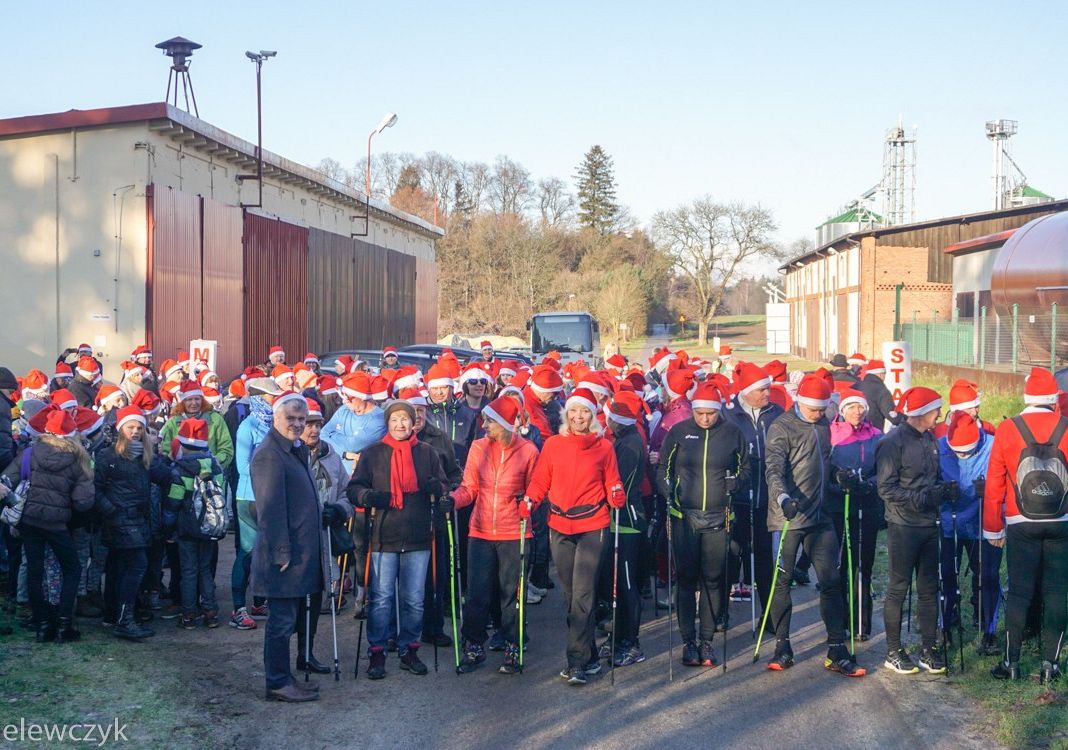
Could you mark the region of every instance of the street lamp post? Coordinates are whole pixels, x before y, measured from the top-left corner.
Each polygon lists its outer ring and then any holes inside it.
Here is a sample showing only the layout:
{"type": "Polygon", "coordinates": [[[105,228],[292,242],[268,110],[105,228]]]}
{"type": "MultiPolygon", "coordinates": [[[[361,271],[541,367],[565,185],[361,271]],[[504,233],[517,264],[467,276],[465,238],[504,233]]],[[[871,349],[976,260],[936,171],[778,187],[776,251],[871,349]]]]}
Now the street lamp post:
{"type": "Polygon", "coordinates": [[[256,67],[257,115],[257,170],[256,175],[238,175],[237,180],[242,181],[248,179],[256,179],[259,186],[259,195],[257,204],[241,204],[246,207],[262,207],[263,185],[263,159],[262,136],[262,102],[261,71],[263,62],[267,59],[277,55],[277,51],[261,50],[258,52],[246,51],[246,57],[255,63],[256,67]]]}
{"type": "Polygon", "coordinates": [[[394,125],[398,119],[395,113],[390,112],[385,115],[376,128],[371,131],[368,137],[367,146],[366,181],[366,193],[369,199],[371,195],[371,143],[374,136],[380,133],[385,129],[394,125]]]}

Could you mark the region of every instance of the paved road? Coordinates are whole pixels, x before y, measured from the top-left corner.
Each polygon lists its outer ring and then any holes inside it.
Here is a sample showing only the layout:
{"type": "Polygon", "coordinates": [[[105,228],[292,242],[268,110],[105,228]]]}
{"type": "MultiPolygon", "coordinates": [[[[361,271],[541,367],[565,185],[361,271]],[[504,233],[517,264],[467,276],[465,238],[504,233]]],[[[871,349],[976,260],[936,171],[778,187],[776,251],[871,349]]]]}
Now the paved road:
{"type": "MultiPolygon", "coordinates": [[[[707,748],[991,747],[974,709],[942,678],[895,676],[880,668],[884,646],[881,634],[859,648],[859,662],[875,673],[862,679],[846,679],[822,668],[824,631],[818,620],[817,591],[810,587],[795,590],[794,642],[798,664],[786,673],[769,673],[762,662],[754,665],[748,603],[733,604],[728,645],[728,671],[675,667],[673,683],[668,681],[666,613],[653,620],[650,600],[646,600],[641,642],[649,658],[644,663],[618,670],[614,688],[605,674],[583,687],[568,687],[557,675],[565,660],[564,612],[558,590],[529,611],[530,644],[525,674],[506,677],[495,672],[501,656],[491,653],[485,667],[472,675],[455,675],[450,650],[439,651],[440,671],[421,678],[400,671],[395,654],[387,662],[387,678],[378,682],[352,677],[357,627],[348,612],[338,620],[343,679],[321,678],[322,700],[312,705],[266,704],[262,699],[262,630],[240,632],[224,627],[211,633],[199,629],[194,635],[163,628],[151,647],[177,660],[196,677],[192,687],[199,693],[208,684],[220,698],[204,708],[215,716],[211,731],[217,746],[319,748],[348,746],[494,749],[502,747],[707,748]]],[[[321,620],[317,657],[326,662],[331,654],[329,616],[321,620]]],[[[232,559],[232,545],[225,542],[218,579],[221,583],[232,559]]],[[[432,649],[424,647],[423,658],[432,665],[432,649]]],[[[220,605],[228,597],[220,586],[220,605]]],[[[680,656],[676,634],[674,657],[680,656]]]]}

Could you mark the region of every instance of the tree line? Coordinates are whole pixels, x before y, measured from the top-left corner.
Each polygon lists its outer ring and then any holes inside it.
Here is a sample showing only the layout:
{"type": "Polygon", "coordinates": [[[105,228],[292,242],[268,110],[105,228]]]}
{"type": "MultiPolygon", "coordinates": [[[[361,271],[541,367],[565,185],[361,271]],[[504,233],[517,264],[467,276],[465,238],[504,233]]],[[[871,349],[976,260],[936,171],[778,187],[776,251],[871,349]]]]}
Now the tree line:
{"type": "MultiPolygon", "coordinates": [[[[612,157],[598,144],[588,150],[572,175],[574,190],[560,177],[535,178],[525,166],[505,155],[491,163],[465,162],[435,151],[421,155],[385,152],[372,156],[372,196],[445,228],[446,234],[437,244],[439,284],[439,332],[525,335],[525,323],[535,312],[551,310],[590,310],[602,324],[602,338],[621,339],[644,334],[650,322],[670,322],[682,315],[698,324],[702,343],[712,316],[726,312],[750,312],[759,305],[752,294],[753,278],[764,261],[781,257],[787,252],[771,240],[776,226],[771,212],[759,206],[703,198],[654,214],[647,230],[641,227],[617,198],[612,157]]],[[[317,168],[331,178],[362,190],[367,161],[363,158],[350,170],[328,157],[317,168]]]]}

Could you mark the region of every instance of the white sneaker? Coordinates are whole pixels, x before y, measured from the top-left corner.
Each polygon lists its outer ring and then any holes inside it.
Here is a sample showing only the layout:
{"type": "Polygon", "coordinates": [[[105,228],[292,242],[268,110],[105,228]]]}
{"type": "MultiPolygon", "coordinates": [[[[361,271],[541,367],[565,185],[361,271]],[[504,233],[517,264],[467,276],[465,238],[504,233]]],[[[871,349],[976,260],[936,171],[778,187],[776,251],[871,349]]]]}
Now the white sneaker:
{"type": "Polygon", "coordinates": [[[526,596],[526,603],[529,605],[534,605],[539,604],[543,601],[543,596],[537,594],[532,590],[528,588],[526,596]]]}
{"type": "Polygon", "coordinates": [[[543,598],[548,594],[548,590],[537,586],[532,583],[527,582],[526,587],[528,593],[533,593],[538,596],[543,598]]]}

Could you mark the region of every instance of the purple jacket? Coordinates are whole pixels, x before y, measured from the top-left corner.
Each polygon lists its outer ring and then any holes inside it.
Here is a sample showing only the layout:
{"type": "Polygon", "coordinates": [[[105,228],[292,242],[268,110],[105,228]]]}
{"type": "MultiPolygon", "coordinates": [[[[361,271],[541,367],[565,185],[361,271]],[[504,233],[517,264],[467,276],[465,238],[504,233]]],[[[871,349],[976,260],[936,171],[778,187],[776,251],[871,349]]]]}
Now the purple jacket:
{"type": "Polygon", "coordinates": [[[681,397],[671,402],[663,408],[662,417],[650,437],[650,450],[659,452],[666,436],[673,426],[688,419],[692,413],[692,408],[688,399],[681,397]]]}

